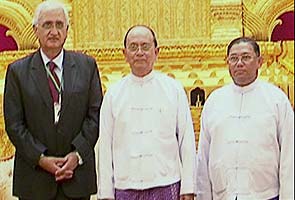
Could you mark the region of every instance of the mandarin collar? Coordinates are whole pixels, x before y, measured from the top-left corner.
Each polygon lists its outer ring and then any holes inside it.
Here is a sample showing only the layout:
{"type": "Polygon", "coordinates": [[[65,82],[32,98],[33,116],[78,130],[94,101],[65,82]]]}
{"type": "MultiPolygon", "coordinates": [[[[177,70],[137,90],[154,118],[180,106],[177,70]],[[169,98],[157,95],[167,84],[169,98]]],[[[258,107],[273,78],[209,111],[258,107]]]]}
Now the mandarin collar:
{"type": "Polygon", "coordinates": [[[234,91],[238,93],[246,93],[251,91],[255,89],[257,84],[259,83],[259,81],[256,77],[256,80],[249,84],[249,85],[241,87],[242,86],[235,85],[233,82],[232,84],[234,91]]]}
{"type": "Polygon", "coordinates": [[[139,77],[134,75],[134,74],[131,73],[130,76],[132,81],[143,84],[144,83],[146,83],[153,79],[155,76],[155,72],[152,70],[151,72],[143,77],[139,77]]]}

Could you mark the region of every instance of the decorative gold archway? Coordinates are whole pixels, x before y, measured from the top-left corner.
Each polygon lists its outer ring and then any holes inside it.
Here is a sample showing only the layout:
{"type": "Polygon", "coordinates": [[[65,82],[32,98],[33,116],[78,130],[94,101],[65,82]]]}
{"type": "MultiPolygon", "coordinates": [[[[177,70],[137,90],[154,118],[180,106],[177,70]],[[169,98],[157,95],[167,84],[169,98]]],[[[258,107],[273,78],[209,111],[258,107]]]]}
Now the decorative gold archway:
{"type": "Polygon", "coordinates": [[[289,11],[294,11],[294,0],[282,0],[278,1],[274,0],[260,1],[256,1],[256,4],[253,4],[253,1],[249,0],[243,0],[243,16],[242,18],[245,31],[245,35],[254,37],[258,40],[263,41],[270,41],[273,30],[275,26],[281,23],[277,18],[282,14],[289,11]]]}
{"type": "Polygon", "coordinates": [[[34,48],[38,46],[34,34],[31,23],[32,17],[32,12],[29,7],[25,7],[25,4],[22,5],[18,3],[4,0],[0,3],[1,16],[0,14],[0,24],[2,24],[7,27],[8,27],[9,31],[6,32],[7,36],[12,36],[15,40],[17,44],[19,50],[30,49],[34,48]]]}

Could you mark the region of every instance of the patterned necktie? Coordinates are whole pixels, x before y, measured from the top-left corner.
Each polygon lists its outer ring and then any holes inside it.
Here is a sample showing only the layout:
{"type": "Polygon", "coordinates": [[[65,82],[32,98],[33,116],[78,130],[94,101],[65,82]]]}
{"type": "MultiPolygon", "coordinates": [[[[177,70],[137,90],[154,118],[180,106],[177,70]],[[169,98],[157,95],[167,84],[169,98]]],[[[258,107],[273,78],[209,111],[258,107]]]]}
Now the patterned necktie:
{"type": "MultiPolygon", "coordinates": [[[[51,77],[49,75],[48,77],[48,81],[50,89],[50,92],[54,103],[57,102],[58,102],[59,96],[58,90],[54,84],[54,83],[51,77]]],[[[56,74],[54,70],[57,67],[54,62],[50,61],[48,64],[50,72],[51,72],[52,76],[55,80],[58,87],[60,87],[60,83],[59,79],[56,74]]]]}

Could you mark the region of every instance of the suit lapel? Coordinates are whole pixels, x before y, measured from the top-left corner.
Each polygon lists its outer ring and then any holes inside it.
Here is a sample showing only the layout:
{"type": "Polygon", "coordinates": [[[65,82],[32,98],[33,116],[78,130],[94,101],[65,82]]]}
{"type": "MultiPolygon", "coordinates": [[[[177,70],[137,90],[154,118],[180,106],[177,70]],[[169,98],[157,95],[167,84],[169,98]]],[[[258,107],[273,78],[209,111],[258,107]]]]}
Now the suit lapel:
{"type": "Polygon", "coordinates": [[[51,109],[52,107],[52,97],[51,99],[48,83],[46,73],[42,59],[40,54],[40,50],[36,52],[35,52],[32,59],[32,63],[30,67],[31,68],[30,73],[35,83],[35,84],[39,91],[46,105],[51,109]]]}
{"type": "Polygon", "coordinates": [[[77,69],[75,65],[75,63],[69,52],[65,51],[64,55],[63,66],[63,71],[64,85],[62,99],[62,103],[61,118],[70,100],[70,96],[69,94],[73,91],[75,82],[76,82],[77,73],[77,69]]]}

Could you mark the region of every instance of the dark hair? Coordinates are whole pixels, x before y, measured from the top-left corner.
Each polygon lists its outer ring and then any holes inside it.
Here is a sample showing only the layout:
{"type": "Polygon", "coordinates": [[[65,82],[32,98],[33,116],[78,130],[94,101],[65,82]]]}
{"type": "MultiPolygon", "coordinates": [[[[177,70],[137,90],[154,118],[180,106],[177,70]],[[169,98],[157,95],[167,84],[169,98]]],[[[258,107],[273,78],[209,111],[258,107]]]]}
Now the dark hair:
{"type": "Polygon", "coordinates": [[[127,37],[128,35],[131,30],[136,27],[144,27],[148,29],[152,34],[153,38],[153,41],[156,48],[158,44],[157,41],[154,31],[148,26],[144,25],[135,25],[131,27],[130,27],[126,33],[124,39],[124,46],[126,49],[127,37]]]}
{"type": "Polygon", "coordinates": [[[244,42],[244,43],[248,43],[253,47],[254,51],[257,56],[260,56],[260,50],[259,46],[255,40],[251,38],[247,37],[240,37],[235,39],[230,42],[227,48],[227,56],[229,55],[230,49],[231,49],[233,45],[238,44],[244,42]]]}

